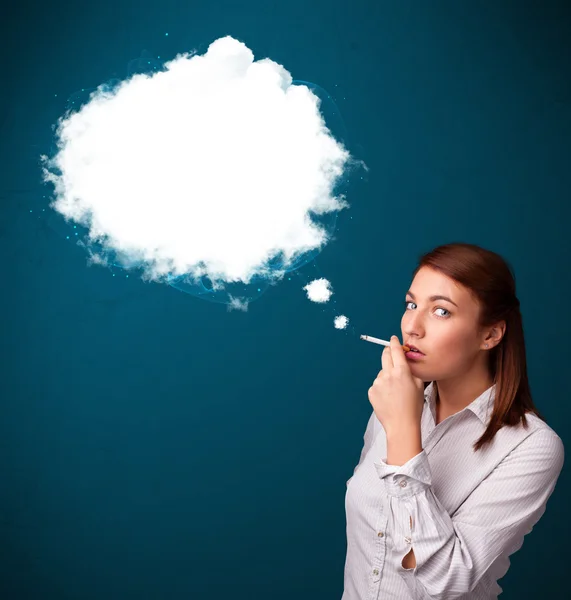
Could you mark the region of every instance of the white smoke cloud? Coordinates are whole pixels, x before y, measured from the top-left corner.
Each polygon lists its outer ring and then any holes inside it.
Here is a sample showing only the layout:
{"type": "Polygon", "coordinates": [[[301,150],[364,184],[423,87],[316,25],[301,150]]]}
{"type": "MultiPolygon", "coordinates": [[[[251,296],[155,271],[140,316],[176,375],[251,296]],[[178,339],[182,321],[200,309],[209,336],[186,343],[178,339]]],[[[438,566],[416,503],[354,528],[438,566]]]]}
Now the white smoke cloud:
{"type": "Polygon", "coordinates": [[[330,283],[326,278],[321,278],[312,281],[303,288],[307,292],[307,296],[312,302],[323,303],[328,302],[333,292],[330,283]]]}
{"type": "Polygon", "coordinates": [[[336,317],[335,316],[334,322],[335,328],[340,329],[344,329],[347,327],[349,320],[345,315],[341,315],[336,317]]]}
{"type": "MultiPolygon", "coordinates": [[[[58,121],[58,152],[51,160],[42,155],[44,180],[54,184],[56,197],[52,207],[66,218],[88,227],[88,242],[97,242],[107,251],[114,251],[126,264],[138,262],[146,279],[161,281],[166,276],[190,274],[196,277],[207,275],[216,286],[216,281],[248,283],[254,275],[284,276],[264,270],[263,263],[282,252],[287,261],[327,243],[327,233],[310,219],[310,213],[323,214],[348,207],[343,197],[333,196],[333,189],[351,157],[326,126],[319,109],[319,98],[304,85],[293,85],[289,71],[270,59],[255,60],[250,48],[229,36],[214,41],[204,55],[183,54],[166,63],[164,72],[136,75],[110,91],[101,86],[79,110],[58,121]]],[[[231,308],[245,310],[247,305],[238,299],[231,308]]],[[[92,262],[105,263],[103,255],[92,254],[92,262]]]]}
{"type": "Polygon", "coordinates": [[[246,300],[230,296],[230,301],[227,308],[229,312],[233,310],[239,310],[243,312],[247,312],[248,307],[248,303],[246,300]]]}

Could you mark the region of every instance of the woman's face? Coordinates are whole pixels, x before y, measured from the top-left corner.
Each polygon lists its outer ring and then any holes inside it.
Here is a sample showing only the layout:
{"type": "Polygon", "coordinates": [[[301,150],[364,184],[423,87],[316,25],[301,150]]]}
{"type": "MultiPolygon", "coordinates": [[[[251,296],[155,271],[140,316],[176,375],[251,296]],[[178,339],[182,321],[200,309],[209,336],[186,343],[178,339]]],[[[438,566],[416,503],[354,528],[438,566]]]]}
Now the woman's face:
{"type": "Polygon", "coordinates": [[[425,381],[440,380],[458,376],[468,371],[479,353],[481,341],[477,328],[479,312],[479,304],[465,288],[446,276],[428,267],[422,267],[416,275],[405,298],[405,308],[401,322],[403,344],[412,344],[425,355],[418,359],[407,359],[413,374],[425,381]],[[439,295],[446,298],[432,298],[439,295]]]}

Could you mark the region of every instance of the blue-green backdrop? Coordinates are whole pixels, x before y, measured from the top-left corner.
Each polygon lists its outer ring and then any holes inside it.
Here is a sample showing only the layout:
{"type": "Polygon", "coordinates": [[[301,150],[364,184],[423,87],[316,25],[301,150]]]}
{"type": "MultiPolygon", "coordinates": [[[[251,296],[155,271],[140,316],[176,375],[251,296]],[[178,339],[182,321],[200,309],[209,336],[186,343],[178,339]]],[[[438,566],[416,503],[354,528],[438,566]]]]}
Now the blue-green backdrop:
{"type": "MultiPolygon", "coordinates": [[[[356,334],[399,335],[402,304],[418,255],[449,240],[477,243],[503,254],[514,266],[524,319],[530,380],[536,404],[566,444],[570,443],[569,356],[569,216],[571,107],[569,2],[339,0],[138,2],[119,0],[91,3],[18,1],[0,13],[3,66],[0,100],[0,249],[2,258],[0,398],[0,598],[8,600],[295,599],[330,600],[342,597],[345,550],[344,486],[357,461],[370,408],[366,392],[380,367],[380,348],[359,341],[356,334]],[[354,182],[349,192],[350,208],[339,215],[336,239],[300,275],[308,279],[319,272],[334,284],[335,311],[348,315],[354,329],[342,332],[332,326],[333,308],[308,302],[298,277],[271,288],[244,313],[131,277],[114,277],[102,267],[87,267],[84,253],[48,226],[45,209],[53,188],[42,185],[38,158],[53,142],[53,126],[70,94],[126,74],[127,64],[145,51],[162,58],[205,47],[228,33],[248,44],[257,58],[268,57],[284,65],[295,78],[313,82],[330,92],[341,111],[353,149],[370,169],[366,180],[354,182]]],[[[505,599],[563,597],[568,582],[563,553],[568,552],[570,484],[566,465],[544,516],[516,555],[502,585],[505,599]]]]}

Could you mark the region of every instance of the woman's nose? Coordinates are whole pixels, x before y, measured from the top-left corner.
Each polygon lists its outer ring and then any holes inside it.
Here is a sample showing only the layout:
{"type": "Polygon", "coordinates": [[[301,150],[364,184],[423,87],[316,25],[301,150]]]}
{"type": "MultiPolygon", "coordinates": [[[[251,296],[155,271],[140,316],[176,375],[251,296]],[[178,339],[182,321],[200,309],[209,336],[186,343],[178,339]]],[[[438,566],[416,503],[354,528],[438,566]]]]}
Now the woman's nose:
{"type": "Polygon", "coordinates": [[[404,321],[402,329],[408,335],[415,335],[422,336],[423,329],[422,317],[415,315],[414,316],[410,316],[404,321]]]}

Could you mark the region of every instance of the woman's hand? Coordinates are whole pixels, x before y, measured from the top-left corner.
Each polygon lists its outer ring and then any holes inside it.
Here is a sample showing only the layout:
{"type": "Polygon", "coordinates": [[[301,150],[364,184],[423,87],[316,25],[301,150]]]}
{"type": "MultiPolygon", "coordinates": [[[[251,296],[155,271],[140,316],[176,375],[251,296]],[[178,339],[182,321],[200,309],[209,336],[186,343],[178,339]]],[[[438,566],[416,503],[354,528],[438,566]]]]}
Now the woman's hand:
{"type": "Polygon", "coordinates": [[[369,400],[378,419],[387,433],[394,431],[404,431],[412,427],[420,427],[424,401],[424,382],[412,374],[401,344],[396,336],[392,336],[390,340],[390,347],[385,347],[382,356],[382,368],[368,391],[369,400]]]}

